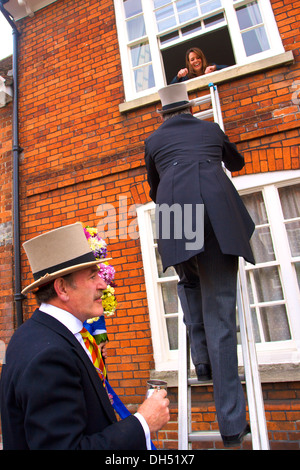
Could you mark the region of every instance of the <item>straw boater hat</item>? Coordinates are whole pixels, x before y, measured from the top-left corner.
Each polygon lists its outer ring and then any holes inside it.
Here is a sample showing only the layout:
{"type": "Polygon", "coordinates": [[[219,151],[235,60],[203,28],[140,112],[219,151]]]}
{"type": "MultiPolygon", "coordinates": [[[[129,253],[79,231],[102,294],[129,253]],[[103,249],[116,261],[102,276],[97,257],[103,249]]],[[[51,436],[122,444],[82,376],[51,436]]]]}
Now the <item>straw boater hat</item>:
{"type": "Polygon", "coordinates": [[[80,222],[56,229],[36,237],[24,243],[23,245],[29,261],[34,278],[34,282],[22,290],[22,295],[45,284],[57,278],[92,266],[107,261],[109,258],[98,260],[95,257],[86,238],[82,224],[80,222]]]}
{"type": "Polygon", "coordinates": [[[156,111],[160,114],[164,114],[181,110],[194,105],[195,104],[195,100],[189,100],[185,82],[176,84],[169,85],[159,90],[158,91],[162,104],[162,108],[156,111]]]}

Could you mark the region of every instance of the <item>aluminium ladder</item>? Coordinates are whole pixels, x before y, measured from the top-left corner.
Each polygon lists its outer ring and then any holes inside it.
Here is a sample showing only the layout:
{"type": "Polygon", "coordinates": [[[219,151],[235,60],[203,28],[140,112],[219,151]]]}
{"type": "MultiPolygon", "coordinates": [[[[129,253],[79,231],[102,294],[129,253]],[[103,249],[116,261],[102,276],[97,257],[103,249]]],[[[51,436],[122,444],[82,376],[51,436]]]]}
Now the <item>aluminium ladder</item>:
{"type": "MultiPolygon", "coordinates": [[[[239,267],[237,289],[237,305],[245,379],[251,431],[251,435],[244,438],[252,437],[252,450],[269,450],[269,443],[262,392],[257,360],[254,335],[251,316],[250,305],[247,288],[247,284],[244,261],[240,258],[239,267]]],[[[222,440],[220,433],[217,431],[207,431],[191,432],[191,386],[197,384],[197,379],[190,378],[188,373],[189,353],[189,348],[186,328],[183,322],[183,315],[179,300],[178,331],[178,353],[179,357],[178,368],[178,450],[187,450],[191,448],[191,443],[197,441],[211,441],[222,440]]],[[[209,84],[210,90],[210,95],[206,95],[195,100],[197,105],[210,102],[212,107],[208,110],[193,114],[195,117],[205,119],[212,117],[219,125],[224,132],[224,128],[219,97],[217,88],[213,83],[209,84]]]]}

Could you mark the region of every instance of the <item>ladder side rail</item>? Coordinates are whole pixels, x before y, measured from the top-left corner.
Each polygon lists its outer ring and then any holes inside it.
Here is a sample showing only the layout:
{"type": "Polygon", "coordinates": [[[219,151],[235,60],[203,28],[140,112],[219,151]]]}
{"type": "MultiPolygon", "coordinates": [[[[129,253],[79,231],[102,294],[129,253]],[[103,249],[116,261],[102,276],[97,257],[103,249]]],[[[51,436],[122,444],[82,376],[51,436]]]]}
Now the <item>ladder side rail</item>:
{"type": "Polygon", "coordinates": [[[187,392],[188,393],[187,400],[187,407],[188,419],[187,428],[188,432],[187,437],[188,445],[186,449],[189,450],[193,449],[192,448],[192,444],[189,436],[192,434],[192,387],[189,386],[187,392]]]}
{"type": "Polygon", "coordinates": [[[245,326],[247,338],[247,343],[249,351],[252,379],[254,386],[254,395],[256,403],[256,408],[257,418],[259,426],[260,446],[262,450],[269,450],[269,443],[263,397],[256,350],[254,333],[253,329],[250,306],[250,302],[248,294],[245,266],[243,259],[240,259],[239,268],[239,281],[241,296],[244,302],[243,309],[245,321],[245,326]]]}
{"type": "MultiPolygon", "coordinates": [[[[245,270],[244,260],[240,260],[239,267],[237,297],[239,300],[238,311],[243,323],[243,333],[241,332],[244,338],[242,341],[243,354],[244,362],[247,361],[248,375],[246,379],[246,384],[248,401],[252,404],[255,399],[255,404],[252,411],[254,425],[254,437],[256,433],[255,428],[257,422],[260,442],[260,447],[264,449],[269,449],[269,444],[264,407],[261,384],[258,366],[254,336],[252,322],[245,270]],[[250,382],[250,389],[248,394],[248,382],[250,382]]],[[[217,88],[213,83],[209,83],[212,99],[212,104],[215,115],[215,120],[224,132],[224,127],[219,96],[217,88]]],[[[253,447],[256,445],[257,435],[253,440],[253,447]]],[[[225,169],[228,177],[231,179],[231,175],[229,171],[225,169]]],[[[252,430],[252,421],[251,428],[252,430]]]]}
{"type": "Polygon", "coordinates": [[[188,435],[189,431],[188,429],[189,421],[187,403],[188,405],[188,388],[187,365],[188,358],[187,357],[187,332],[186,327],[183,321],[183,314],[179,299],[178,300],[179,307],[178,320],[178,450],[188,450],[188,435]]]}
{"type": "Polygon", "coordinates": [[[209,84],[211,96],[212,108],[214,115],[214,122],[218,123],[220,127],[224,132],[224,126],[221,109],[220,101],[218,91],[216,86],[212,83],[209,84]]]}
{"type": "Polygon", "coordinates": [[[237,292],[237,302],[239,321],[240,327],[241,343],[243,358],[246,387],[249,415],[251,426],[252,446],[253,450],[260,450],[259,428],[258,421],[254,387],[251,365],[250,354],[246,331],[245,321],[243,308],[242,303],[242,297],[240,289],[240,285],[238,281],[237,292]]]}

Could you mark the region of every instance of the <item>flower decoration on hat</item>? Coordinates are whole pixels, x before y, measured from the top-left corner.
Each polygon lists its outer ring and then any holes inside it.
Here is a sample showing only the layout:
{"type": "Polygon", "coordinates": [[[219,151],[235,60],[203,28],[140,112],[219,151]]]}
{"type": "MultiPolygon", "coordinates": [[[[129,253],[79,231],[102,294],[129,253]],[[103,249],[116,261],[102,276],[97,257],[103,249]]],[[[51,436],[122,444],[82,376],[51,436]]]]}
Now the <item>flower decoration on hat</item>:
{"type": "Polygon", "coordinates": [[[96,259],[98,259],[105,258],[107,253],[107,245],[106,243],[99,235],[96,228],[86,227],[84,227],[84,232],[89,244],[92,251],[96,259]]]}
{"type": "Polygon", "coordinates": [[[84,227],[85,234],[91,249],[96,259],[99,259],[99,275],[104,280],[108,287],[103,291],[102,302],[104,316],[92,318],[92,319],[87,320],[85,326],[95,338],[97,343],[99,344],[108,340],[106,329],[104,315],[107,317],[114,315],[117,305],[117,301],[115,295],[115,290],[116,284],[114,283],[115,269],[107,262],[101,263],[101,259],[106,258],[107,252],[107,243],[99,235],[96,228],[88,227],[84,227]]]}

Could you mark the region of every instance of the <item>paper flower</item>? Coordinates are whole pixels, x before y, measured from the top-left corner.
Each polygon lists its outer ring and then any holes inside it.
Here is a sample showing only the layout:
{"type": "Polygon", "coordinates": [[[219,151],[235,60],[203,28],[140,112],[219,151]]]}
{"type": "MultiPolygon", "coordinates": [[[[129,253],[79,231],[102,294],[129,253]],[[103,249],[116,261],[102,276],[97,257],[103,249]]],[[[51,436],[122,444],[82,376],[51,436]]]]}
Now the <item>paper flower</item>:
{"type": "Polygon", "coordinates": [[[109,285],[115,286],[113,281],[114,279],[115,274],[115,270],[112,266],[107,263],[101,263],[99,266],[99,274],[104,281],[109,285]]]}
{"type": "Polygon", "coordinates": [[[115,290],[112,286],[108,285],[107,289],[104,292],[102,296],[102,304],[104,311],[105,316],[110,316],[114,315],[117,305],[117,301],[114,294],[115,290]]]}
{"type": "MultiPolygon", "coordinates": [[[[115,288],[116,286],[114,282],[115,273],[115,269],[107,262],[101,263],[100,261],[99,266],[99,274],[104,281],[107,285],[107,289],[103,290],[102,304],[104,311],[104,316],[110,316],[114,314],[117,306],[117,301],[115,295],[115,288]]],[[[98,235],[96,228],[90,227],[84,227],[85,235],[92,250],[96,259],[99,259],[99,261],[107,256],[107,245],[105,241],[98,235]]],[[[92,324],[94,319],[91,319],[90,323],[92,324]]],[[[94,320],[97,321],[98,319],[94,320]]]]}
{"type": "Polygon", "coordinates": [[[98,259],[105,258],[107,254],[107,245],[105,241],[98,235],[97,230],[96,228],[86,227],[84,227],[84,229],[85,235],[96,259],[98,259]]]}

